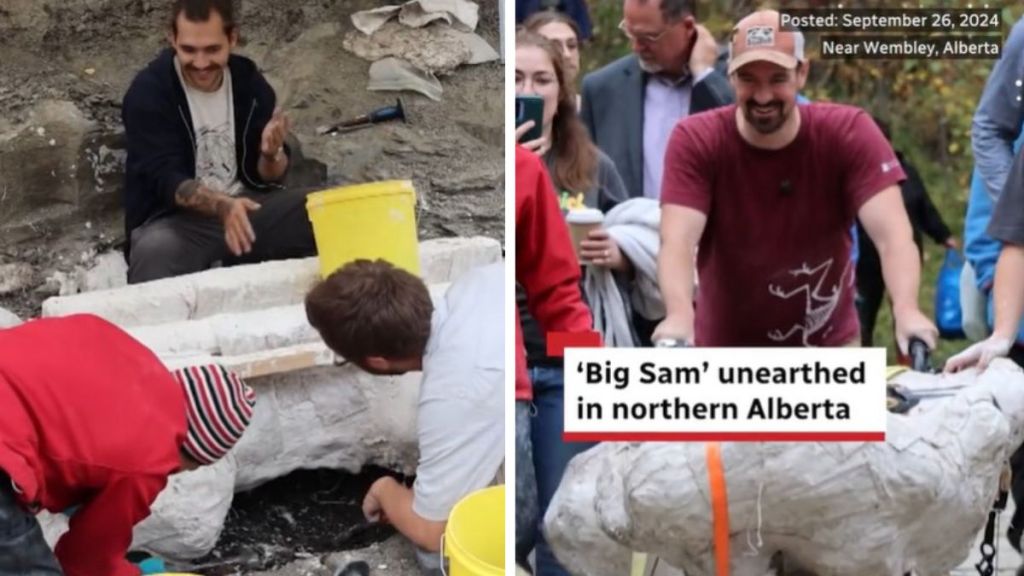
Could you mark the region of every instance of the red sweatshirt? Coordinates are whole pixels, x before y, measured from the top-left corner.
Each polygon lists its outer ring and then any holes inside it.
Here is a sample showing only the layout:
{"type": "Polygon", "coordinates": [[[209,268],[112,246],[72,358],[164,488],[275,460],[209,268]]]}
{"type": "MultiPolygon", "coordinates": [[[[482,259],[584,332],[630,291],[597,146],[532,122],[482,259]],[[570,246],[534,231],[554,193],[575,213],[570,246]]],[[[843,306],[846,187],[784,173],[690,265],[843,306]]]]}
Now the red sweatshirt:
{"type": "MultiPolygon", "coordinates": [[[[549,178],[540,158],[517,145],[516,150],[516,280],[525,289],[529,311],[545,332],[589,332],[592,328],[592,320],[589,309],[583,301],[579,290],[580,270],[568,231],[549,178]]],[[[516,336],[516,400],[528,400],[533,397],[527,371],[525,350],[517,309],[516,336]]]]}
{"type": "Polygon", "coordinates": [[[26,508],[58,512],[80,504],[70,521],[70,530],[60,539],[55,552],[66,576],[135,576],[141,572],[124,558],[132,540],[132,527],[150,514],[150,506],[180,463],[179,448],[184,440],[187,426],[184,394],[172,376],[155,355],[117,327],[95,316],[80,315],[37,320],[0,332],[0,469],[10,477],[26,508]]]}

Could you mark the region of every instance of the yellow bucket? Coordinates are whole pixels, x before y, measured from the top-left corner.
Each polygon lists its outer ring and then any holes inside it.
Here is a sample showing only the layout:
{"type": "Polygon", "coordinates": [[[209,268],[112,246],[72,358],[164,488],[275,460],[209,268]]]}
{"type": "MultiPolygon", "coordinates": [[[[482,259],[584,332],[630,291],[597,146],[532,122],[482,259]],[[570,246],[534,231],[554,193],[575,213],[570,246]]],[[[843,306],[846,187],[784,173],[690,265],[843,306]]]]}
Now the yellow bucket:
{"type": "Polygon", "coordinates": [[[445,531],[443,543],[443,565],[446,576],[500,576],[504,575],[505,547],[504,528],[505,492],[503,484],[471,493],[456,504],[449,517],[445,531]]]}
{"type": "Polygon", "coordinates": [[[346,263],[359,259],[383,259],[416,275],[420,274],[415,206],[415,191],[410,180],[393,180],[334,188],[308,194],[306,206],[312,226],[319,257],[321,276],[325,278],[346,263]]]}

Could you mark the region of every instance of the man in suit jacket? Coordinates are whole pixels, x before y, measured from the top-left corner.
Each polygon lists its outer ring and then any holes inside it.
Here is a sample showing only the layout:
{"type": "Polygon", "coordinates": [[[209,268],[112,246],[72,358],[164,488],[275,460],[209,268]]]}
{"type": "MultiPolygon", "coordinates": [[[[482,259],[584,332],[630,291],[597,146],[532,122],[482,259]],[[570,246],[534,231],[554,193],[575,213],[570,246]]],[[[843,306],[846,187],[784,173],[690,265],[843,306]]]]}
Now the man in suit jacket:
{"type": "Polygon", "coordinates": [[[581,117],[595,142],[615,163],[631,197],[659,198],[664,152],[672,127],[683,117],[734,102],[734,95],[725,75],[714,68],[719,52],[712,36],[695,21],[696,0],[624,0],[623,19],[619,29],[631,39],[632,53],[588,75],[583,79],[581,117]]]}

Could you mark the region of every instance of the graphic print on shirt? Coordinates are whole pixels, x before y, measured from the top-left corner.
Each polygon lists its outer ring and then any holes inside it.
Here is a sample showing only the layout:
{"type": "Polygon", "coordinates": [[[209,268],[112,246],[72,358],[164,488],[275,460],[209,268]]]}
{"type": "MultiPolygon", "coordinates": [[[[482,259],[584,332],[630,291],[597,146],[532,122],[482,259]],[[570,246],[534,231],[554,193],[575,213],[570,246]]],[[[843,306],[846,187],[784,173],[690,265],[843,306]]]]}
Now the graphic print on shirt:
{"type": "Polygon", "coordinates": [[[847,289],[852,288],[854,282],[852,261],[847,261],[846,266],[841,275],[832,286],[825,285],[834,264],[834,258],[828,258],[821,263],[812,267],[805,262],[800,268],[790,270],[785,273],[793,280],[790,286],[769,282],[768,290],[771,295],[786,300],[803,296],[804,302],[804,319],[783,329],[770,330],[767,334],[768,338],[776,342],[784,342],[797,333],[801,334],[802,346],[811,346],[809,339],[821,332],[820,337],[825,338],[832,329],[830,322],[839,303],[844,283],[847,289]]]}
{"type": "Polygon", "coordinates": [[[214,126],[201,126],[197,132],[197,160],[196,171],[198,179],[206,186],[214,190],[233,195],[237,192],[231,188],[236,184],[236,167],[234,141],[230,122],[224,122],[214,126]]]}

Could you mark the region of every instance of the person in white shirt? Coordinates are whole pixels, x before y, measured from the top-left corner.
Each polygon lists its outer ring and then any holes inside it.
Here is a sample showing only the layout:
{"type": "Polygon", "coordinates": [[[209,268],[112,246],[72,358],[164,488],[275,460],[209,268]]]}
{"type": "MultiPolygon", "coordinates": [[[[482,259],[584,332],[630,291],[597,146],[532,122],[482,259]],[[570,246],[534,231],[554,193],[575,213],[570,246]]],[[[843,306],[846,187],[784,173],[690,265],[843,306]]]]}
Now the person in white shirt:
{"type": "Polygon", "coordinates": [[[374,483],[363,500],[363,512],[369,520],[388,521],[420,549],[420,559],[426,570],[437,570],[427,560],[436,558],[451,508],[463,497],[492,483],[503,465],[504,453],[504,266],[501,262],[469,271],[452,283],[443,297],[434,302],[421,278],[382,260],[356,260],[333,273],[309,292],[305,300],[307,317],[331,351],[373,375],[395,375],[422,370],[417,420],[420,457],[414,485],[410,488],[387,476],[374,483]]]}

